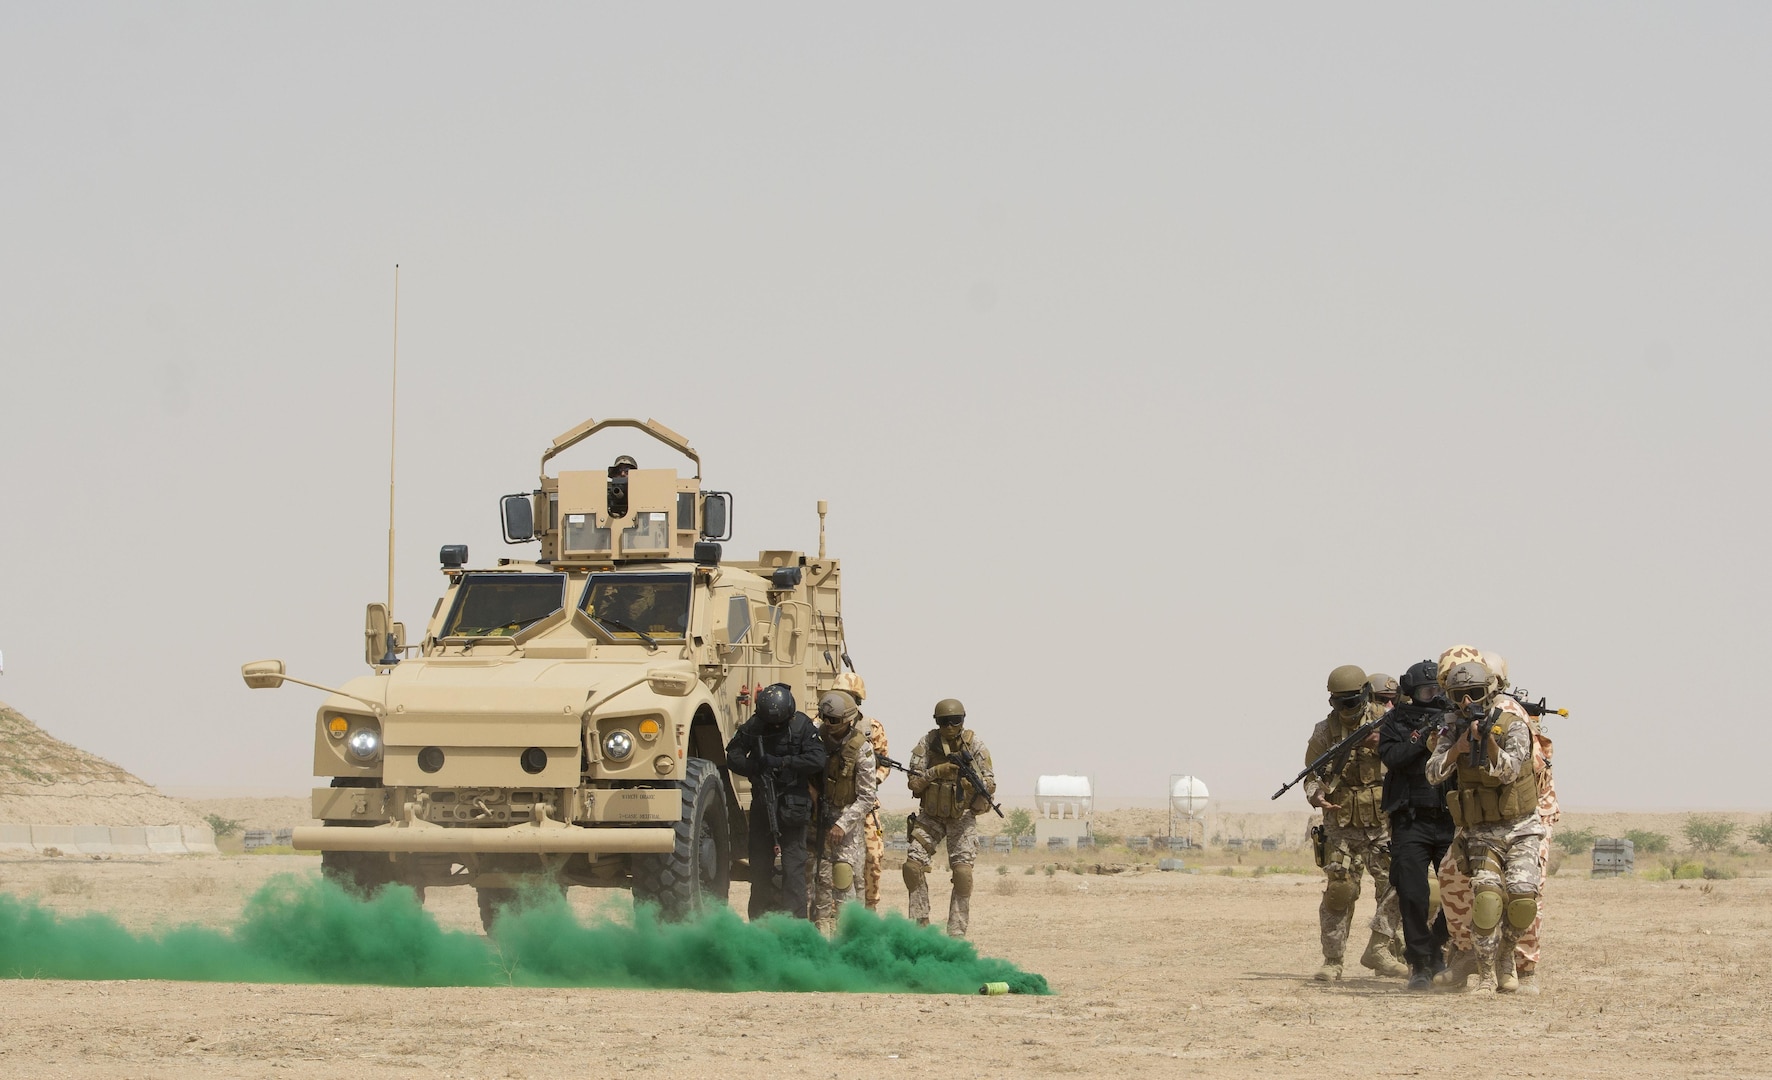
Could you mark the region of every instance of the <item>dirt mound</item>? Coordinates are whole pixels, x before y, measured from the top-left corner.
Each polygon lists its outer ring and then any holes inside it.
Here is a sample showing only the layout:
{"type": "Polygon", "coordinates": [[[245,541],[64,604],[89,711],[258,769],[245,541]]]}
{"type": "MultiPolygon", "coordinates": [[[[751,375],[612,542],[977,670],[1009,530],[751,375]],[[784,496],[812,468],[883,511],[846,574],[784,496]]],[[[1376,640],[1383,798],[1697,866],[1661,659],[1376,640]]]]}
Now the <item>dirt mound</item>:
{"type": "Polygon", "coordinates": [[[45,826],[101,825],[106,826],[203,826],[203,820],[187,806],[166,796],[122,768],[49,735],[18,711],[0,702],[0,823],[45,826]]]}

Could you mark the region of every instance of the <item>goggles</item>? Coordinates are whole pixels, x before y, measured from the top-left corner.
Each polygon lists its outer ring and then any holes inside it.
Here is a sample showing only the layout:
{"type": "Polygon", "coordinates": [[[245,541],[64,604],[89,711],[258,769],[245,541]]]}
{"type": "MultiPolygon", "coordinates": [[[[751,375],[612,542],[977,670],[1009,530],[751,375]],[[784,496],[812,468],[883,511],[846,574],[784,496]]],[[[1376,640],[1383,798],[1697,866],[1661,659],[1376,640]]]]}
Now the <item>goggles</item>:
{"type": "Polygon", "coordinates": [[[1341,710],[1353,708],[1361,704],[1365,695],[1359,691],[1329,695],[1329,703],[1335,708],[1341,710]]]}
{"type": "Polygon", "coordinates": [[[964,715],[939,718],[936,722],[940,727],[958,727],[963,726],[964,720],[964,715]]]}

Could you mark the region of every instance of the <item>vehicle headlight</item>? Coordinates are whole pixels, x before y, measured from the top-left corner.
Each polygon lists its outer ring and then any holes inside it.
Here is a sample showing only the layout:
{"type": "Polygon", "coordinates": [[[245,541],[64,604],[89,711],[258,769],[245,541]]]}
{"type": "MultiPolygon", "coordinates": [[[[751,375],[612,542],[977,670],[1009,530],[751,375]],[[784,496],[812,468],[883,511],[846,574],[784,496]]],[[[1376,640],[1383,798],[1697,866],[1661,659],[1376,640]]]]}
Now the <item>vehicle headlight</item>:
{"type": "Polygon", "coordinates": [[[625,761],[633,754],[635,746],[634,736],[625,729],[618,729],[605,736],[603,742],[603,748],[605,756],[615,761],[625,761]]]}
{"type": "Polygon", "coordinates": [[[357,728],[348,736],[347,745],[353,756],[364,761],[372,759],[380,753],[381,745],[379,734],[376,730],[369,728],[357,728]]]}

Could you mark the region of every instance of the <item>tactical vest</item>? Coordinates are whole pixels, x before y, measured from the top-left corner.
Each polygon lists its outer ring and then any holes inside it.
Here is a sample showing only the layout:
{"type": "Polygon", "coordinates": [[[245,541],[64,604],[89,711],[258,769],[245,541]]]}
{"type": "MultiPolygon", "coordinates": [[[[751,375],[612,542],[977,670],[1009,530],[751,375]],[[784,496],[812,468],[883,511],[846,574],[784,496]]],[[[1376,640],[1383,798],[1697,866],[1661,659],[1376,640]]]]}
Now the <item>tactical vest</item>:
{"type": "MultiPolygon", "coordinates": [[[[1455,825],[1460,828],[1477,825],[1515,821],[1537,813],[1540,794],[1538,765],[1534,755],[1529,755],[1520,775],[1514,780],[1504,784],[1484,770],[1473,768],[1462,760],[1456,771],[1456,786],[1447,794],[1447,805],[1455,825]]],[[[1514,724],[1526,722],[1513,717],[1514,724]]]]}
{"type": "MultiPolygon", "coordinates": [[[[1341,827],[1382,827],[1388,822],[1382,811],[1383,763],[1374,749],[1362,745],[1349,754],[1340,772],[1331,777],[1325,793],[1339,808],[1335,813],[1336,824],[1341,827]]],[[[1348,725],[1339,735],[1331,735],[1337,741],[1351,734],[1360,724],[1348,725]]],[[[1332,714],[1331,724],[1341,724],[1340,720],[1332,714]]]]}
{"type": "MultiPolygon", "coordinates": [[[[969,782],[957,778],[950,781],[931,780],[921,796],[920,812],[936,818],[955,818],[977,802],[978,796],[969,782]]],[[[927,747],[926,764],[938,764],[947,760],[948,756],[939,728],[925,736],[923,745],[927,747]]],[[[961,749],[973,755],[976,770],[978,757],[975,735],[968,729],[962,729],[961,749]]]]}
{"type": "Polygon", "coordinates": [[[825,804],[835,812],[850,805],[856,798],[856,770],[863,751],[867,744],[867,733],[858,719],[836,749],[827,745],[827,758],[823,788],[825,804]]]}

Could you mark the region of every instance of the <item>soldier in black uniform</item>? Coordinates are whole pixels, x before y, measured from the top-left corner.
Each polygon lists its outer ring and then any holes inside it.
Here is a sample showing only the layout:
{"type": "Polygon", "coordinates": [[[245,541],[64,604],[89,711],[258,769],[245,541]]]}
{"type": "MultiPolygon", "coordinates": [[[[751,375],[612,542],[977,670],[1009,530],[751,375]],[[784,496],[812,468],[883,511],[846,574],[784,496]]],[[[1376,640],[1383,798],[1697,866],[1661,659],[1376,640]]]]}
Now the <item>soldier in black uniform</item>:
{"type": "Polygon", "coordinates": [[[788,685],[776,682],[758,691],[754,715],[740,727],[725,750],[730,771],[753,780],[748,824],[751,888],[748,912],[753,920],[770,911],[785,911],[800,919],[808,916],[807,869],[809,858],[807,831],[814,811],[810,785],[825,771],[827,755],[814,723],[797,709],[788,685]],[[779,844],[781,861],[779,889],[774,878],[774,848],[779,844]],[[773,822],[768,802],[770,792],[776,801],[773,822]]]}
{"type": "Polygon", "coordinates": [[[1432,733],[1449,707],[1437,682],[1437,668],[1433,660],[1412,664],[1399,683],[1396,706],[1387,715],[1380,729],[1379,754],[1388,769],[1384,779],[1382,809],[1389,815],[1391,835],[1391,881],[1397,893],[1410,975],[1409,990],[1431,990],[1433,974],[1444,966],[1442,951],[1449,936],[1443,911],[1429,927],[1427,919],[1431,903],[1430,879],[1457,832],[1446,805],[1446,784],[1429,784],[1425,772],[1432,733]]]}

